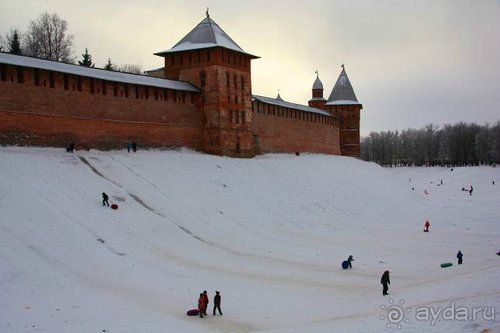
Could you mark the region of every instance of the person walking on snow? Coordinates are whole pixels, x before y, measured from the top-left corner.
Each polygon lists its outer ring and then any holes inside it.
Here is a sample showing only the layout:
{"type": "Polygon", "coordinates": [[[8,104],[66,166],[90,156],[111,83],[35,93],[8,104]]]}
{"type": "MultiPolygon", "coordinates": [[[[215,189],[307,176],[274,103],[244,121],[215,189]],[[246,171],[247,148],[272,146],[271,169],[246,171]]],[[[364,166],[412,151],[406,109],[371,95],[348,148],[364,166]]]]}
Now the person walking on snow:
{"type": "Polygon", "coordinates": [[[102,204],[103,206],[107,205],[108,207],[110,206],[108,200],[109,199],[108,195],[104,192],[102,192],[102,204]]]}
{"type": "Polygon", "coordinates": [[[424,225],[424,232],[429,232],[429,230],[430,224],[428,220],[427,219],[424,225]]]}
{"type": "Polygon", "coordinates": [[[204,307],[203,314],[206,315],[207,315],[207,312],[206,312],[208,305],[209,301],[207,292],[205,289],[203,292],[204,301],[205,303],[204,302],[204,307]]]}
{"type": "Polygon", "coordinates": [[[383,274],[381,278],[381,283],[383,286],[383,296],[388,295],[388,286],[390,283],[389,271],[386,270],[383,274]]]}
{"type": "Polygon", "coordinates": [[[352,267],[352,261],[354,261],[353,257],[351,254],[346,261],[343,261],[341,265],[343,269],[353,268],[352,267]]]}
{"type": "Polygon", "coordinates": [[[461,265],[463,262],[463,255],[460,250],[459,250],[457,254],[458,264],[459,265],[461,265]]]}
{"type": "Polygon", "coordinates": [[[129,142],[127,142],[127,152],[130,153],[130,151],[132,148],[132,144],[129,142]]]}
{"type": "Polygon", "coordinates": [[[473,189],[472,185],[471,184],[469,192],[470,196],[472,195],[473,189]]]}
{"type": "Polygon", "coordinates": [[[203,293],[200,293],[199,299],[198,302],[198,308],[200,317],[203,318],[204,309],[206,309],[206,305],[205,298],[203,293]]]}
{"type": "Polygon", "coordinates": [[[134,141],[133,140],[131,145],[132,147],[132,151],[135,153],[137,149],[137,143],[134,141]]]}
{"type": "Polygon", "coordinates": [[[220,292],[218,291],[216,291],[216,295],[214,297],[214,302],[213,315],[216,315],[216,310],[217,308],[221,316],[222,314],[220,305],[221,303],[221,299],[220,292]]]}

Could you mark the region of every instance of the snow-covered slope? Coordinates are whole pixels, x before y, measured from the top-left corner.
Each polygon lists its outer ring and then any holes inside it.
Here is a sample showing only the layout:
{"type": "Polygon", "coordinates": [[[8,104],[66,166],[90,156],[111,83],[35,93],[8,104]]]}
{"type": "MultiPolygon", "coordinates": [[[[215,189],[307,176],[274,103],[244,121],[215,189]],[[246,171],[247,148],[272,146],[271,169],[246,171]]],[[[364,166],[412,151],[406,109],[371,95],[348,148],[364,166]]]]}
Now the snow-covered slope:
{"type": "MultiPolygon", "coordinates": [[[[499,257],[494,254],[500,249],[500,168],[424,168],[384,169],[376,165],[349,158],[320,155],[268,155],[250,159],[234,159],[205,155],[189,151],[119,152],[78,152],[70,154],[54,149],[0,148],[0,332],[7,332],[292,332],[385,332],[388,321],[379,317],[387,314],[380,306],[403,300],[405,308],[447,306],[451,301],[466,306],[500,306],[499,257]],[[223,316],[187,317],[186,310],[196,307],[199,293],[205,289],[209,291],[211,308],[214,290],[221,290],[223,316]],[[386,268],[391,271],[390,298],[381,296],[380,276],[386,268]],[[100,192],[105,192],[121,207],[116,211],[100,206],[100,192]],[[443,262],[455,262],[455,254],[460,249],[464,254],[464,265],[443,269],[438,266],[443,262]],[[351,253],[354,257],[353,269],[344,271],[339,266],[351,253]],[[431,233],[421,232],[425,218],[431,221],[431,233]],[[459,190],[472,184],[475,188],[472,196],[459,190]]],[[[473,321],[418,321],[409,310],[401,324],[403,331],[436,332],[479,331],[484,328],[498,329],[500,322],[479,318],[473,321]]]]}

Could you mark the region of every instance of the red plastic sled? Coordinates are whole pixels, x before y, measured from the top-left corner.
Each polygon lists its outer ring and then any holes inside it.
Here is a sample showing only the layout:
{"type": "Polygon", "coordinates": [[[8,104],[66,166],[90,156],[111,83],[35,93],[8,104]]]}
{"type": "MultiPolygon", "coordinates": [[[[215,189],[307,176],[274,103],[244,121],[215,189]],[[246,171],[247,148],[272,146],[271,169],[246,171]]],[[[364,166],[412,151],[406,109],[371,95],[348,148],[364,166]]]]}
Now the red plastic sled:
{"type": "Polygon", "coordinates": [[[199,310],[197,309],[194,309],[187,311],[187,315],[190,316],[197,316],[199,314],[199,310]]]}
{"type": "Polygon", "coordinates": [[[112,210],[113,208],[114,210],[118,209],[118,205],[117,204],[113,204],[110,206],[112,210]]]}

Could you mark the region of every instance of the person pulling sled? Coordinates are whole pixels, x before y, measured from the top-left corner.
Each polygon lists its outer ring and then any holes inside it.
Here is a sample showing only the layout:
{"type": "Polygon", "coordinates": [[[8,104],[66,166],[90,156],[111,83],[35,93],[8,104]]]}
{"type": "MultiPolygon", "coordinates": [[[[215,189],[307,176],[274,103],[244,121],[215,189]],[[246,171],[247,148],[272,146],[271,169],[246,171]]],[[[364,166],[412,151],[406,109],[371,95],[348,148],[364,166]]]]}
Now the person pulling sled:
{"type": "Polygon", "coordinates": [[[109,199],[108,195],[104,192],[102,192],[102,204],[103,206],[107,205],[108,207],[110,206],[108,201],[109,199]]]}

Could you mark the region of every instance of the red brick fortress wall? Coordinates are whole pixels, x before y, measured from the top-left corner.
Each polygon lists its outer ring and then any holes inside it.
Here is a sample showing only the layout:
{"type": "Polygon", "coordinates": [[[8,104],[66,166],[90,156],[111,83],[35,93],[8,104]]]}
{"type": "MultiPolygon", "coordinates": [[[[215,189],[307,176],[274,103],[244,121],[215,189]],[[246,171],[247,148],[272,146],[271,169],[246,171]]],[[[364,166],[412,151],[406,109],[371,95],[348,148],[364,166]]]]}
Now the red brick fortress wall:
{"type": "Polygon", "coordinates": [[[185,146],[198,149],[200,140],[200,114],[198,106],[199,95],[195,93],[107,81],[48,71],[2,64],[0,82],[0,144],[14,144],[52,146],[66,146],[71,142],[83,147],[104,149],[124,147],[127,141],[135,140],[141,146],[185,146]]]}
{"type": "Polygon", "coordinates": [[[338,120],[333,117],[297,110],[284,108],[255,101],[253,105],[253,127],[256,149],[258,153],[288,153],[303,152],[320,153],[336,155],[340,155],[341,153],[339,142],[339,125],[338,120]]]}

